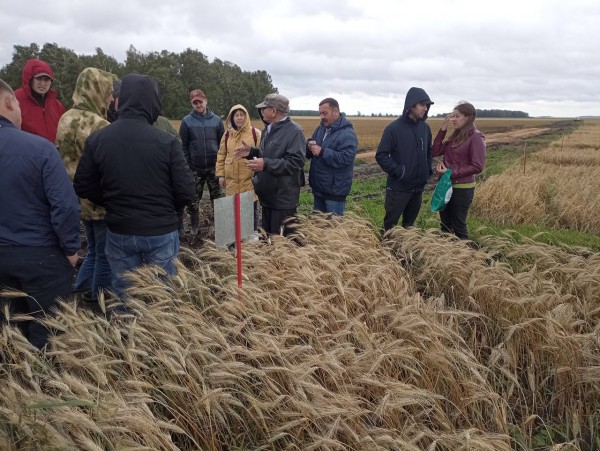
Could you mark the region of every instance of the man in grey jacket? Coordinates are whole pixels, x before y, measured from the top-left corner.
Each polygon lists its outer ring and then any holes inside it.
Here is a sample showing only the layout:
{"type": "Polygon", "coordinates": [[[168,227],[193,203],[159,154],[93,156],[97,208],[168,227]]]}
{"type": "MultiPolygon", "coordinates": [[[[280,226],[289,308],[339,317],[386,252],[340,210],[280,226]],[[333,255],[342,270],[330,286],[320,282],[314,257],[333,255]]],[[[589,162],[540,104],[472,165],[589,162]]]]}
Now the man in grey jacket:
{"type": "Polygon", "coordinates": [[[263,120],[268,125],[262,134],[259,148],[255,148],[245,143],[234,151],[236,157],[249,159],[248,167],[255,172],[253,180],[255,190],[262,208],[262,227],[269,234],[287,234],[290,230],[283,225],[285,220],[296,215],[299,198],[300,189],[304,184],[304,174],[303,170],[305,158],[306,142],[302,128],[288,117],[289,109],[289,101],[285,96],[274,93],[266,96],[263,102],[256,106],[263,120]]]}

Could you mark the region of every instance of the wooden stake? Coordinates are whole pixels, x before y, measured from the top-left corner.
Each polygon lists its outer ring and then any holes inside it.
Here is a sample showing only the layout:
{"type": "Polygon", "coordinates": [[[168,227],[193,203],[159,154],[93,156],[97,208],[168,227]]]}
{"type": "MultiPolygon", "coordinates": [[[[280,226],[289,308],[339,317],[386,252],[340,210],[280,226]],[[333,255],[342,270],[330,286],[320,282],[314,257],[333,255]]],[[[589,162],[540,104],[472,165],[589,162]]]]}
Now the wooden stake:
{"type": "Polygon", "coordinates": [[[525,174],[526,170],[527,151],[527,143],[526,141],[524,145],[523,156],[523,174],[525,174]]]}

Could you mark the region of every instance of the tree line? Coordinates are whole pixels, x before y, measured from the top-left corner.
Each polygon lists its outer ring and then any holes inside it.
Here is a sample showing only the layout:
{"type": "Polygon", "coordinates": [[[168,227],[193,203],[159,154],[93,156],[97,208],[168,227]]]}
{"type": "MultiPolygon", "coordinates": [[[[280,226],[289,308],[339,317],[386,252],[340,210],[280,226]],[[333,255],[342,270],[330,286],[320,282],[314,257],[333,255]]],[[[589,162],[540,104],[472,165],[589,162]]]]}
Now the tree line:
{"type": "Polygon", "coordinates": [[[131,46],[127,49],[125,63],[120,63],[113,57],[108,55],[100,48],[96,48],[96,53],[92,55],[78,55],[72,50],[59,46],[55,43],[46,43],[40,48],[37,44],[33,43],[28,46],[14,45],[12,61],[0,68],[0,77],[15,89],[20,87],[22,70],[27,60],[35,58],[45,61],[52,67],[55,77],[53,88],[57,90],[60,99],[67,109],[73,105],[72,96],[78,75],[85,67],[93,67],[113,73],[120,78],[129,73],[149,74],[159,85],[164,116],[175,119],[181,118],[190,112],[189,92],[197,88],[202,89],[208,97],[208,107],[220,116],[225,116],[233,105],[240,103],[244,105],[252,116],[257,118],[258,114],[253,106],[261,102],[268,93],[279,92],[273,85],[271,77],[265,70],[245,71],[233,63],[215,58],[211,63],[202,52],[189,48],[180,53],[166,51],[143,53],[131,46]]]}

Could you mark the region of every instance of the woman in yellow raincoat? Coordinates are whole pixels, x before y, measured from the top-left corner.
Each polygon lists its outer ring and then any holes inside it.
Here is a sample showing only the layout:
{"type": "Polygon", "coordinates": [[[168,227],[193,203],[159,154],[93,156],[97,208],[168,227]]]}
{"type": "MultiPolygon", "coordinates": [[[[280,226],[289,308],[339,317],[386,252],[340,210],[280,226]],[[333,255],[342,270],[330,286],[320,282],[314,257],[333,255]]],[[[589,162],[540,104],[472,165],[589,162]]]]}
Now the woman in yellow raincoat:
{"type": "MultiPolygon", "coordinates": [[[[247,167],[247,160],[235,158],[233,154],[235,149],[246,144],[257,148],[260,142],[261,132],[252,126],[249,115],[246,109],[243,105],[237,104],[232,107],[226,119],[225,124],[226,131],[221,140],[220,146],[217,157],[215,174],[219,179],[220,187],[225,190],[227,196],[254,190],[252,179],[254,172],[247,167]]],[[[254,210],[254,227],[257,231],[258,221],[258,209],[256,196],[255,195],[254,210]]]]}

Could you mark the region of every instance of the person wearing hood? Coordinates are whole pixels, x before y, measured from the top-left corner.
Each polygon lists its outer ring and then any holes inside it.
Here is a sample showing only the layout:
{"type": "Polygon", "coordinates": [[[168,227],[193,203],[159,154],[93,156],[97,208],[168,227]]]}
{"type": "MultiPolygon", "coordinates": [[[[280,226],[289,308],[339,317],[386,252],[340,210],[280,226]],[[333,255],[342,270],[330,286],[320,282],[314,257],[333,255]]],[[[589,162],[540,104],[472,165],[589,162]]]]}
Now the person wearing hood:
{"type": "Polygon", "coordinates": [[[30,59],[26,63],[22,72],[22,86],[14,92],[19,102],[22,114],[22,130],[45,138],[54,143],[56,139],[57,126],[60,118],[65,113],[65,108],[58,98],[57,92],[51,88],[54,78],[54,74],[48,63],[37,59],[30,59]]]}
{"type": "Polygon", "coordinates": [[[400,117],[385,128],[376,153],[376,161],[387,174],[385,202],[385,214],[383,228],[384,232],[396,226],[402,215],[402,227],[407,228],[413,226],[421,207],[422,195],[425,186],[432,173],[432,132],[426,121],[429,109],[433,103],[423,89],[416,87],[411,87],[406,96],[403,113],[400,117]]]}
{"type": "MultiPolygon", "coordinates": [[[[254,190],[252,179],[254,173],[247,165],[248,161],[244,159],[238,159],[234,157],[234,150],[246,143],[252,143],[256,147],[260,141],[261,132],[252,126],[247,109],[242,105],[238,104],[233,106],[230,110],[225,122],[226,126],[226,131],[221,140],[216,162],[215,173],[219,180],[220,187],[225,190],[226,195],[230,196],[235,194],[254,190]]],[[[254,227],[256,231],[258,227],[258,207],[256,199],[254,205],[254,227]]]]}
{"type": "Polygon", "coordinates": [[[125,274],[129,271],[144,264],[156,264],[172,276],[176,271],[175,260],[179,250],[178,224],[177,211],[193,200],[195,196],[192,174],[186,162],[178,140],[172,135],[153,126],[162,109],[157,83],[147,75],[131,74],[123,76],[118,108],[119,119],[95,133],[88,138],[74,178],[74,187],[78,195],[106,208],[106,255],[112,270],[113,278],[112,286],[118,296],[123,300],[129,283],[125,274]]]}
{"type": "Polygon", "coordinates": [[[446,117],[433,143],[432,156],[443,156],[443,162],[437,165],[436,172],[441,175],[449,169],[452,171],[451,178],[453,191],[449,202],[443,210],[439,212],[441,230],[448,233],[452,233],[461,239],[468,239],[467,219],[468,211],[473,200],[475,187],[475,175],[481,173],[484,166],[486,151],[485,137],[475,126],[476,110],[474,106],[468,102],[461,102],[456,106],[451,114],[446,117]],[[453,125],[453,131],[448,139],[444,141],[450,121],[453,125]]]}
{"type": "Polygon", "coordinates": [[[319,111],[321,122],[308,142],[306,155],[311,161],[309,175],[309,184],[312,190],[314,199],[313,210],[340,215],[345,213],[346,198],[350,191],[352,183],[354,163],[358,146],[358,141],[352,125],[340,112],[339,104],[334,98],[326,98],[319,103],[319,111]]]}
{"type": "MultiPolygon", "coordinates": [[[[215,174],[215,166],[220,143],[224,133],[224,127],[221,118],[207,108],[207,97],[201,89],[194,89],[189,95],[192,108],[190,114],[186,115],[181,122],[179,132],[182,142],[184,154],[190,168],[193,171],[197,196],[193,203],[188,206],[191,222],[191,235],[197,235],[199,224],[199,200],[203,197],[204,184],[208,186],[211,202],[220,197],[221,193],[218,179],[215,174]]],[[[183,212],[180,212],[180,228],[183,224],[183,212]]]]}
{"type": "MultiPolygon", "coordinates": [[[[112,74],[89,66],[83,70],[78,77],[73,97],[73,107],[62,116],[58,124],[56,145],[62,157],[69,176],[73,178],[83,151],[86,139],[95,132],[108,125],[107,116],[108,107],[113,99],[113,81],[116,77],[112,74]]],[[[105,254],[106,234],[105,209],[85,199],[81,199],[81,216],[84,226],[88,244],[87,254],[77,275],[74,285],[74,290],[83,292],[83,299],[95,303],[100,290],[110,290],[112,276],[110,266],[105,254]]]]}

